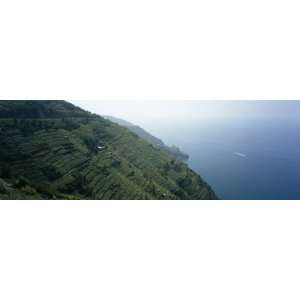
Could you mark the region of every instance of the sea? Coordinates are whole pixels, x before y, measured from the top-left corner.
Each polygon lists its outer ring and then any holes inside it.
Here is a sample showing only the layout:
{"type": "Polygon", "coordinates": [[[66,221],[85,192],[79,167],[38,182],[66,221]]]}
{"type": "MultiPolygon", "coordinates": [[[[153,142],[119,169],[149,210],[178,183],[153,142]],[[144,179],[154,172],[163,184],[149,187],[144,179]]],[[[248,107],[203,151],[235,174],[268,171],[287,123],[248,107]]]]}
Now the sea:
{"type": "Polygon", "coordinates": [[[146,129],[169,145],[176,145],[190,156],[187,164],[202,177],[213,189],[220,199],[259,200],[300,199],[300,119],[294,118],[261,119],[229,120],[213,120],[209,122],[176,122],[150,126],[146,129]]]}

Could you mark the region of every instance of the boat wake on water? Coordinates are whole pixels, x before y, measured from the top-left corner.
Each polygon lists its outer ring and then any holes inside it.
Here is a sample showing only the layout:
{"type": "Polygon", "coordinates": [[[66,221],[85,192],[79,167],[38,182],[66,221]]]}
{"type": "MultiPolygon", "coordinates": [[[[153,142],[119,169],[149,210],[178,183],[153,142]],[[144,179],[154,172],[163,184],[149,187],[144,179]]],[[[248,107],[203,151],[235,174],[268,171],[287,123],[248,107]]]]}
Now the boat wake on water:
{"type": "Polygon", "coordinates": [[[247,155],[243,153],[238,152],[234,152],[234,154],[240,157],[247,157],[247,155]]]}

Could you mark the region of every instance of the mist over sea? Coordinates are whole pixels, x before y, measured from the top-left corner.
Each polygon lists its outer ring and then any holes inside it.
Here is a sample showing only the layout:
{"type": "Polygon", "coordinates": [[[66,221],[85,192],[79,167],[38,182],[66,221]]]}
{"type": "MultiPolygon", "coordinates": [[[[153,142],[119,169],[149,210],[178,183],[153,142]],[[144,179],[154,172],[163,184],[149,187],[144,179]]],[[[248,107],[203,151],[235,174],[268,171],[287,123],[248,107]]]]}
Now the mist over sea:
{"type": "Polygon", "coordinates": [[[241,119],[233,121],[228,120],[205,122],[190,122],[154,124],[148,126],[148,130],[168,144],[175,144],[191,156],[188,163],[192,169],[200,174],[212,187],[221,199],[300,199],[300,127],[300,120],[285,118],[265,119],[260,118],[256,119],[241,119]]]}

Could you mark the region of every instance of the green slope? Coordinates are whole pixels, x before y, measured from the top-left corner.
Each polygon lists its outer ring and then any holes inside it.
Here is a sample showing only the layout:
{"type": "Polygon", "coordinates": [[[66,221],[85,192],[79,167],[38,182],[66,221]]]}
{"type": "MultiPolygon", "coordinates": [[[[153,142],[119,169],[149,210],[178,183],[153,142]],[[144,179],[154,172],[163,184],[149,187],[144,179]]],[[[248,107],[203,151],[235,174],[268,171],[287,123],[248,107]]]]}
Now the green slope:
{"type": "Polygon", "coordinates": [[[189,157],[186,153],[182,152],[179,148],[173,145],[174,146],[169,146],[165,144],[162,140],[152,135],[148,132],[139,126],[133,124],[129,122],[122,119],[111,116],[105,116],[103,117],[107,119],[126,128],[154,146],[161,149],[165,150],[175,158],[179,160],[186,161],[190,158],[189,157]]]}
{"type": "Polygon", "coordinates": [[[217,199],[216,195],[204,181],[184,163],[176,160],[164,150],[155,147],[131,132],[127,129],[105,119],[87,112],[64,101],[0,101],[0,199],[217,199]]]}

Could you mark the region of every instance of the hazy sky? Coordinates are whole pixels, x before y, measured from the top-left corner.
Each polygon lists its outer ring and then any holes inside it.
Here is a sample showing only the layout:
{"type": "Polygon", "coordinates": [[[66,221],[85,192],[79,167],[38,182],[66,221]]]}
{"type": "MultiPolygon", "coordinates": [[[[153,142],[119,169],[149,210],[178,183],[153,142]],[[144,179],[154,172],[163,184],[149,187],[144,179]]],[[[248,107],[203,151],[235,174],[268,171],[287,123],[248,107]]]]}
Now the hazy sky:
{"type": "Polygon", "coordinates": [[[118,101],[82,100],[80,101],[71,101],[72,103],[81,107],[91,112],[101,115],[110,115],[121,118],[141,126],[154,122],[159,123],[170,123],[174,122],[183,123],[202,121],[215,121],[227,119],[229,120],[243,118],[262,118],[266,119],[287,118],[300,118],[300,101],[184,101],[118,101]]]}

